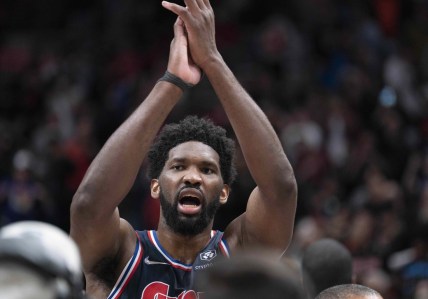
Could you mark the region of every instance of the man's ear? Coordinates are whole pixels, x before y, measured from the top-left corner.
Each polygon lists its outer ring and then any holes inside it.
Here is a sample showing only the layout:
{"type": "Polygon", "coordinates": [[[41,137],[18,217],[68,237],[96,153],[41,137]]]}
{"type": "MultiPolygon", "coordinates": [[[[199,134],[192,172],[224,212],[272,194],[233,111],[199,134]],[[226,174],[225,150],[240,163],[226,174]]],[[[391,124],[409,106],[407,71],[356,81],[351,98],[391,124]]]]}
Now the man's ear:
{"type": "Polygon", "coordinates": [[[230,189],[229,185],[225,184],[224,184],[222,189],[221,191],[220,198],[220,202],[221,204],[225,204],[227,201],[229,196],[230,190],[230,189]]]}
{"type": "Polygon", "coordinates": [[[157,179],[153,179],[152,178],[150,187],[151,193],[152,198],[157,199],[159,198],[160,194],[160,187],[159,180],[157,179]]]}

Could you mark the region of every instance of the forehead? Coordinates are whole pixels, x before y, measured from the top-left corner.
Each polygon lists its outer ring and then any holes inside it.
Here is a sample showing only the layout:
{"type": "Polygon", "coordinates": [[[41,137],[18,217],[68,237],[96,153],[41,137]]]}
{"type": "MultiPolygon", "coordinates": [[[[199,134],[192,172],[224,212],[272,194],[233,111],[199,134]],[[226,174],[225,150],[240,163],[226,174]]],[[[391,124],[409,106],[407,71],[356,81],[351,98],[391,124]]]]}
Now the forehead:
{"type": "Polygon", "coordinates": [[[189,141],[180,144],[172,148],[169,152],[168,157],[168,161],[178,159],[195,159],[207,161],[215,163],[219,163],[219,156],[217,152],[211,147],[201,142],[197,141],[189,141]]]}

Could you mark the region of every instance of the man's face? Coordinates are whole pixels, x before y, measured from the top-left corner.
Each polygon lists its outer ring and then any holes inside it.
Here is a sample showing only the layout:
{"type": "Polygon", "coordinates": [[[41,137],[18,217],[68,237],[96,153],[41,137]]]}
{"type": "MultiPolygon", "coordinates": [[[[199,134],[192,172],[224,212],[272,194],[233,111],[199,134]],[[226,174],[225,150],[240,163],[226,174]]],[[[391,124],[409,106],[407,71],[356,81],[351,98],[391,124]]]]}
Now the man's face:
{"type": "Polygon", "coordinates": [[[194,235],[200,233],[210,225],[212,225],[213,218],[220,205],[226,203],[229,192],[229,187],[224,183],[221,175],[219,159],[218,153],[209,146],[197,141],[191,141],[180,144],[171,149],[164,167],[158,180],[152,180],[151,188],[153,198],[160,198],[161,208],[161,221],[163,221],[175,232],[184,235],[194,235]]]}

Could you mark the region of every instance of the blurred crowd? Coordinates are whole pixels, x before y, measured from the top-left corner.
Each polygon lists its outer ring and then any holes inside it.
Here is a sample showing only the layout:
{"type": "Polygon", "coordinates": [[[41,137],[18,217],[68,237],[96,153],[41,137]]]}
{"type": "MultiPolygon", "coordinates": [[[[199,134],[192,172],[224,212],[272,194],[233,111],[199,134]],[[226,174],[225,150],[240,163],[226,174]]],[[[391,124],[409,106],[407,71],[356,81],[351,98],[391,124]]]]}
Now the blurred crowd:
{"type": "MultiPolygon", "coordinates": [[[[241,82],[267,114],[278,133],[295,171],[299,187],[298,207],[294,238],[286,256],[298,260],[306,247],[317,239],[328,237],[341,241],[352,253],[356,280],[378,291],[386,298],[411,298],[415,292],[428,293],[428,0],[317,0],[261,1],[248,0],[218,1],[212,0],[217,20],[217,37],[220,51],[241,82]]],[[[94,155],[113,131],[147,94],[166,68],[174,16],[162,8],[159,1],[113,0],[98,1],[8,0],[0,2],[0,226],[22,220],[39,220],[48,222],[68,231],[70,201],[94,155]]],[[[143,164],[138,180],[121,207],[121,216],[140,229],[153,228],[157,223],[158,203],[151,199],[143,164]]],[[[188,114],[206,115],[233,132],[206,79],[185,96],[170,116],[170,120],[177,120],[188,114]]],[[[248,195],[254,184],[238,151],[238,181],[233,185],[230,202],[219,211],[215,224],[221,230],[244,209],[248,195]]]]}

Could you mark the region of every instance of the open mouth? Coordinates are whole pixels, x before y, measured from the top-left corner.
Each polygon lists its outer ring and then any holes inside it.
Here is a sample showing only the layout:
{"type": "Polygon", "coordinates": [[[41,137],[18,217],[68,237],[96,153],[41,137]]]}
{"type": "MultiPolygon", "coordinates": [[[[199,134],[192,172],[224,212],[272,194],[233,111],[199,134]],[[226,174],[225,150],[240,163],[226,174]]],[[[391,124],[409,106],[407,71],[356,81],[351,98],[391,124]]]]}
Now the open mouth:
{"type": "Polygon", "coordinates": [[[196,189],[192,188],[186,188],[181,191],[179,195],[178,208],[179,212],[180,212],[184,214],[189,214],[189,215],[198,213],[201,209],[201,201],[202,195],[200,191],[196,189]]]}
{"type": "Polygon", "coordinates": [[[200,203],[199,199],[194,197],[187,196],[182,198],[179,201],[180,204],[186,206],[196,207],[200,205],[200,203]]]}

